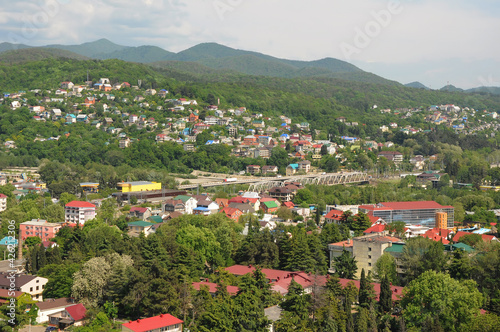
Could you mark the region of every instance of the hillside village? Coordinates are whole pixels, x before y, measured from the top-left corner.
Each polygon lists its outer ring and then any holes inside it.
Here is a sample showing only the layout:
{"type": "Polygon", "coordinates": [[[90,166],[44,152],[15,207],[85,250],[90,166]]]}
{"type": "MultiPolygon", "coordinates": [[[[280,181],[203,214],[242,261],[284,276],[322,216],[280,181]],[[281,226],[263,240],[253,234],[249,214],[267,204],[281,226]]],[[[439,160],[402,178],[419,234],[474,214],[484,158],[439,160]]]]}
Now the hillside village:
{"type": "MultiPolygon", "coordinates": [[[[417,260],[449,266],[460,255],[471,257],[485,248],[498,246],[498,178],[484,173],[480,177],[468,178],[452,167],[442,154],[414,155],[408,146],[398,142],[401,137],[430,133],[440,126],[455,133],[493,138],[500,127],[498,113],[451,105],[416,108],[380,109],[375,104],[371,109],[392,119],[378,127],[380,136],[376,139],[347,134],[336,136],[315,128],[303,119],[257,114],[243,105],[232,108],[220,107],[216,96],[211,96],[211,103],[174,95],[165,89],[154,89],[101,79],[80,85],[66,81],[54,90],[5,93],[0,101],[14,112],[28,112],[34,125],[51,123],[62,135],[48,137],[38,134],[29,141],[40,145],[59,143],[72,138],[74,126],[105,134],[105,143],[126,151],[143,142],[158,145],[176,144],[188,157],[207,146],[228,146],[231,158],[244,160],[239,169],[225,169],[215,190],[199,187],[193,190],[180,188],[198,176],[186,177],[186,183],[121,178],[114,183],[80,175],[76,172],[65,170],[73,178],[69,190],[56,191],[54,185],[70,180],[46,181],[48,172],[45,168],[3,170],[0,175],[0,210],[2,221],[15,217],[16,235],[3,225],[0,244],[6,254],[15,252],[17,260],[8,258],[8,266],[0,267],[0,301],[9,302],[10,269],[16,270],[15,297],[29,319],[60,330],[82,326],[100,329],[89,316],[93,310],[106,307],[108,317],[124,319],[118,328],[124,331],[185,331],[211,325],[205,320],[225,301],[238,301],[248,289],[262,297],[265,316],[258,318],[265,330],[278,331],[292,310],[287,306],[296,294],[312,297],[324,293],[342,303],[334,308],[347,315],[374,308],[388,298],[388,308],[380,310],[399,323],[407,287],[422,272],[409,263],[408,252],[418,243],[437,256],[418,256],[417,260]],[[334,205],[315,187],[287,177],[311,175],[323,176],[365,174],[364,180],[346,185],[354,190],[336,188],[346,200],[334,205]],[[375,189],[370,196],[358,195],[356,203],[344,204],[358,187],[391,178],[391,186],[411,193],[412,199],[381,201],[375,189]],[[482,203],[463,194],[459,212],[442,192],[474,189],[487,196],[482,203]],[[272,182],[276,185],[260,191],[252,191],[236,181],[241,177],[272,182]],[[106,266],[101,290],[91,289],[93,269],[100,267],[106,266]],[[122,277],[130,283],[115,295],[110,285],[122,277]],[[156,293],[158,288],[160,306],[138,295],[142,292],[156,293]],[[136,290],[137,278],[148,279],[149,272],[157,284],[141,284],[145,289],[136,290]],[[134,262],[148,272],[138,277],[131,270],[134,262]],[[383,272],[384,260],[390,262],[392,272],[383,272]],[[65,271],[65,259],[78,265],[65,271]],[[427,199],[425,192],[435,192],[435,200],[427,199]],[[406,125],[408,119],[417,118],[414,125],[406,125]],[[178,289],[164,284],[168,278],[178,289]],[[60,284],[58,278],[65,273],[69,274],[60,284]]],[[[20,155],[24,141],[19,134],[2,142],[4,150],[20,155]]],[[[348,128],[361,128],[366,125],[344,116],[333,119],[348,128]]],[[[499,160],[488,160],[488,169],[497,169],[499,160]]],[[[496,312],[495,303],[488,302],[488,312],[496,312]]],[[[483,291],[491,286],[485,281],[481,286],[483,291]]]]}
{"type": "MultiPolygon", "coordinates": [[[[369,137],[341,136],[334,137],[326,132],[312,128],[308,122],[295,120],[283,115],[272,117],[254,113],[243,106],[237,108],[219,109],[218,103],[206,105],[189,98],[171,98],[171,93],[164,89],[146,89],[133,86],[126,82],[112,84],[108,78],[101,78],[97,82],[89,81],[82,85],[76,85],[71,82],[61,82],[59,89],[44,91],[35,88],[29,92],[5,93],[0,101],[8,104],[13,111],[28,108],[35,122],[50,122],[59,128],[67,128],[64,134],[52,137],[44,137],[38,134],[33,140],[40,142],[59,140],[62,135],[70,136],[72,125],[81,124],[106,132],[109,136],[106,144],[117,143],[120,148],[126,149],[138,140],[137,133],[143,131],[151,133],[148,137],[158,143],[175,142],[187,152],[193,152],[201,145],[224,144],[232,147],[231,154],[236,157],[246,157],[260,160],[260,167],[267,166],[265,160],[270,158],[274,147],[285,148],[291,161],[308,160],[312,162],[324,160],[324,156],[335,156],[342,166],[352,170],[359,166],[363,169],[376,168],[376,159],[357,166],[353,159],[361,151],[372,151],[382,156],[378,151],[390,150],[382,155],[392,164],[404,164],[404,171],[430,169],[428,165],[437,157],[432,155],[403,155],[390,138],[399,132],[408,135],[429,132],[430,125],[442,125],[451,128],[456,132],[475,136],[478,132],[486,133],[487,137],[494,137],[500,126],[497,112],[481,111],[453,105],[430,106],[424,109],[380,109],[374,104],[374,111],[405,121],[413,117],[421,117],[420,125],[414,126],[389,121],[378,128],[382,140],[373,140],[369,137]]],[[[282,167],[275,172],[262,169],[236,169],[252,174],[286,173],[282,167]]],[[[344,117],[334,119],[349,128],[367,126],[344,117]]],[[[7,139],[2,143],[5,149],[16,148],[16,141],[7,139]]],[[[212,95],[213,103],[218,101],[212,95]]]]}

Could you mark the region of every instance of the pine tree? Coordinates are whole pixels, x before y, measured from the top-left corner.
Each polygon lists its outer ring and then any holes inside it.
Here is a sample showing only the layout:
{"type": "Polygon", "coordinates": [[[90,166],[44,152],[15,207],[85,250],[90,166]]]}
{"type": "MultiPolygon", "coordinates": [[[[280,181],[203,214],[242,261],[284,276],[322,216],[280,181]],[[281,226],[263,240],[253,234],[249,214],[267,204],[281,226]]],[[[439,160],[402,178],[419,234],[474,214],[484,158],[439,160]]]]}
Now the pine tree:
{"type": "Polygon", "coordinates": [[[392,308],[392,293],[389,280],[387,276],[384,276],[382,279],[380,288],[379,305],[380,312],[385,313],[390,312],[392,308]]]}
{"type": "Polygon", "coordinates": [[[370,281],[371,281],[370,278],[365,277],[365,273],[364,269],[362,269],[360,281],[359,298],[359,305],[362,307],[366,308],[370,308],[370,307],[374,301],[375,297],[373,286],[370,281]]]}
{"type": "Polygon", "coordinates": [[[357,265],[354,257],[352,257],[351,253],[344,248],[342,253],[339,257],[335,257],[334,262],[336,273],[340,278],[353,279],[356,273],[357,269],[357,265]]]}

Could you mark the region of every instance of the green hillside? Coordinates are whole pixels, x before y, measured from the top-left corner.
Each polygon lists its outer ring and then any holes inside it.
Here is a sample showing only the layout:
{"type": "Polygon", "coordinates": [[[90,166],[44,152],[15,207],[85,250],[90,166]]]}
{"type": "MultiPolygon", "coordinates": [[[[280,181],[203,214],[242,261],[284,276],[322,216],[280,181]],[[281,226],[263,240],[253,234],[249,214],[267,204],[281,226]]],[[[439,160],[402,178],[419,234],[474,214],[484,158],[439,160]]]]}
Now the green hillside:
{"type": "Polygon", "coordinates": [[[2,42],[4,43],[0,43],[0,53],[8,51],[23,49],[27,48],[31,48],[31,46],[29,46],[22,44],[14,44],[6,42],[2,42]]]}
{"type": "Polygon", "coordinates": [[[81,60],[89,60],[89,58],[76,53],[64,50],[45,48],[27,48],[29,49],[24,49],[7,51],[0,53],[0,62],[11,63],[19,63],[26,62],[37,61],[50,58],[61,58],[81,60]]]}
{"type": "Polygon", "coordinates": [[[421,89],[427,89],[425,90],[430,89],[421,83],[417,81],[414,81],[416,82],[412,82],[404,85],[407,87],[421,89]]]}
{"type": "Polygon", "coordinates": [[[102,55],[123,50],[127,49],[130,47],[115,44],[110,41],[106,39],[101,39],[96,41],[84,43],[79,45],[48,45],[45,47],[60,49],[69,51],[80,54],[87,57],[92,58],[100,58],[102,55]]]}
{"type": "Polygon", "coordinates": [[[132,62],[146,63],[150,63],[159,61],[163,61],[175,59],[176,54],[155,46],[140,46],[138,47],[132,47],[108,53],[95,55],[95,57],[101,59],[117,59],[132,62]]]}

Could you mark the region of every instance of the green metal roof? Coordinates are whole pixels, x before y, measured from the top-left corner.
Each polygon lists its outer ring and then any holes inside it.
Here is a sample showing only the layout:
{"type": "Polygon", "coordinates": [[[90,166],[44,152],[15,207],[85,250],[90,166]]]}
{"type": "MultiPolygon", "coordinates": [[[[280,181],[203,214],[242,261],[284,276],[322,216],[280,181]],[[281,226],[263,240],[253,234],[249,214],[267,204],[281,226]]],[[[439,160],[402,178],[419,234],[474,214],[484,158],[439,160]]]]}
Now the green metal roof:
{"type": "Polygon", "coordinates": [[[161,216],[151,216],[147,219],[151,222],[156,223],[161,223],[163,221],[161,216]]]}
{"type": "Polygon", "coordinates": [[[174,198],[176,200],[180,200],[184,203],[185,203],[192,197],[184,195],[183,195],[179,195],[174,198]]]}
{"type": "Polygon", "coordinates": [[[267,201],[263,203],[268,209],[271,208],[278,208],[278,206],[276,202],[274,201],[267,201]]]}
{"type": "Polygon", "coordinates": [[[470,246],[466,244],[458,242],[453,244],[445,245],[445,250],[452,251],[459,249],[463,249],[466,252],[471,252],[475,250],[470,246]]]}
{"type": "Polygon", "coordinates": [[[132,222],[128,223],[128,226],[131,227],[148,227],[154,225],[154,223],[143,221],[135,221],[137,222],[132,222]]]}
{"type": "Polygon", "coordinates": [[[384,252],[388,252],[401,253],[403,252],[403,247],[404,249],[405,244],[393,243],[392,246],[385,249],[384,252]]]}

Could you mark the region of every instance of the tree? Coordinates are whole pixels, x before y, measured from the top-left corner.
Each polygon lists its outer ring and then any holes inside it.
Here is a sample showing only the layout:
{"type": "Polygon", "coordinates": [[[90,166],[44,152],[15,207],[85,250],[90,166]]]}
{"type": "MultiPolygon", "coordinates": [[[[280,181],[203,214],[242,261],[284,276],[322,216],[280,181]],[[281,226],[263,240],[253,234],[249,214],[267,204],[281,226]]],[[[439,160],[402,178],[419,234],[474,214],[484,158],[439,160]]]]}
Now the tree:
{"type": "Polygon", "coordinates": [[[382,278],[380,289],[379,302],[379,308],[382,313],[389,313],[392,309],[392,291],[390,285],[389,279],[385,274],[382,278]]]}
{"type": "Polygon", "coordinates": [[[344,248],[340,256],[334,258],[334,264],[336,273],[340,278],[353,279],[355,275],[357,270],[357,266],[355,258],[344,248]]]}
{"type": "Polygon", "coordinates": [[[405,232],[406,225],[404,222],[400,221],[393,221],[393,222],[389,224],[386,226],[386,230],[398,237],[402,237],[405,232]]]}
{"type": "Polygon", "coordinates": [[[444,247],[442,243],[433,241],[429,239],[421,237],[416,237],[408,240],[404,247],[401,259],[403,267],[405,270],[404,281],[409,282],[415,279],[426,270],[434,270],[439,272],[444,270],[446,266],[446,258],[444,252],[444,247]]]}
{"type": "Polygon", "coordinates": [[[358,214],[348,219],[349,227],[356,235],[357,236],[359,236],[363,234],[363,232],[371,226],[371,222],[367,214],[366,214],[362,212],[358,212],[358,214]]]}
{"type": "Polygon", "coordinates": [[[82,267],[82,269],[74,274],[74,282],[72,288],[72,294],[77,300],[82,301],[87,305],[91,307],[97,307],[97,305],[102,304],[105,294],[106,288],[113,275],[119,268],[123,269],[134,264],[130,256],[113,253],[103,257],[95,257],[86,262],[82,267]]]}
{"type": "Polygon", "coordinates": [[[477,284],[471,280],[465,280],[460,282],[451,278],[448,274],[440,273],[433,271],[426,271],[408,285],[401,302],[403,310],[403,316],[407,325],[410,327],[422,328],[427,320],[437,318],[445,331],[464,331],[463,327],[476,315],[478,315],[483,303],[484,299],[482,295],[477,289],[477,284]]]}
{"type": "Polygon", "coordinates": [[[395,259],[392,255],[388,253],[384,253],[377,261],[374,268],[374,277],[379,280],[383,280],[384,277],[387,277],[390,283],[395,283],[397,276],[396,263],[395,259]]]}
{"type": "Polygon", "coordinates": [[[453,257],[450,264],[449,269],[449,273],[451,277],[455,279],[460,280],[470,279],[472,275],[472,268],[470,259],[467,253],[460,247],[453,252],[453,257]]]}
{"type": "Polygon", "coordinates": [[[375,293],[373,287],[373,286],[370,281],[369,278],[366,277],[364,269],[362,269],[360,279],[360,286],[358,300],[360,306],[364,308],[370,308],[373,304],[375,300],[375,293]]]}

